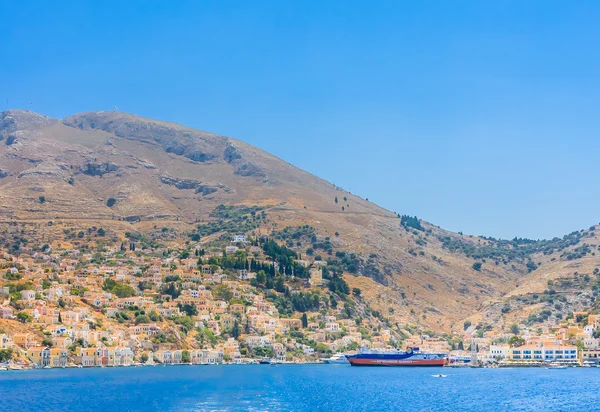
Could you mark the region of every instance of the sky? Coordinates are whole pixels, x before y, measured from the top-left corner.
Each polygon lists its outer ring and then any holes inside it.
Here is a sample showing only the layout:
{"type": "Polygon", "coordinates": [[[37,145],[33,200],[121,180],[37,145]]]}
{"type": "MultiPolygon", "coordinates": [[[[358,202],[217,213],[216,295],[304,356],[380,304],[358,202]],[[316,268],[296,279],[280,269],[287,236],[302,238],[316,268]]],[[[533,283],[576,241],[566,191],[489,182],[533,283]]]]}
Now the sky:
{"type": "Polygon", "coordinates": [[[600,46],[600,2],[530,1],[299,1],[60,1],[3,0],[0,4],[0,106],[30,110],[61,118],[78,112],[114,109],[178,123],[244,140],[392,211],[416,216],[452,231],[498,237],[551,238],[600,223],[600,46]]]}

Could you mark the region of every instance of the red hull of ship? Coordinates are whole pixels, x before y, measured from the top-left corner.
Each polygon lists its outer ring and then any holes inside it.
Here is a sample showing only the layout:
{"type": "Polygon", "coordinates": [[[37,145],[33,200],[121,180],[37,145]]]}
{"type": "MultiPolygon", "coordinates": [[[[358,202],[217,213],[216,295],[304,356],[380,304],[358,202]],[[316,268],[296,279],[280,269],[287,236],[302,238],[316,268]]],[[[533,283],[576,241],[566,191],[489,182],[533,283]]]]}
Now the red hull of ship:
{"type": "Polygon", "coordinates": [[[426,366],[437,367],[444,366],[446,363],[446,359],[413,360],[396,360],[392,359],[388,360],[380,359],[348,359],[352,366],[416,366],[414,367],[420,366],[421,367],[426,366]]]}

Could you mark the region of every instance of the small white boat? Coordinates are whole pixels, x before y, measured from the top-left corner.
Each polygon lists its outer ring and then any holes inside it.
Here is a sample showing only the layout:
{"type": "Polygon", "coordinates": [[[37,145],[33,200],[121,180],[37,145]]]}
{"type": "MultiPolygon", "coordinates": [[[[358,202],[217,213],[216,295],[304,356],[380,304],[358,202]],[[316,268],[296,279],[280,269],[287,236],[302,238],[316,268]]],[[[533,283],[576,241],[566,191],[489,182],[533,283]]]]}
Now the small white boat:
{"type": "Polygon", "coordinates": [[[447,376],[448,375],[440,374],[436,374],[432,375],[432,377],[437,378],[446,378],[447,376]]]}
{"type": "Polygon", "coordinates": [[[556,362],[551,362],[547,368],[548,369],[567,369],[567,366],[556,362]]]}
{"type": "Polygon", "coordinates": [[[325,359],[324,358],[323,363],[328,364],[347,364],[349,363],[346,357],[343,353],[337,353],[330,357],[331,358],[325,359]]]}

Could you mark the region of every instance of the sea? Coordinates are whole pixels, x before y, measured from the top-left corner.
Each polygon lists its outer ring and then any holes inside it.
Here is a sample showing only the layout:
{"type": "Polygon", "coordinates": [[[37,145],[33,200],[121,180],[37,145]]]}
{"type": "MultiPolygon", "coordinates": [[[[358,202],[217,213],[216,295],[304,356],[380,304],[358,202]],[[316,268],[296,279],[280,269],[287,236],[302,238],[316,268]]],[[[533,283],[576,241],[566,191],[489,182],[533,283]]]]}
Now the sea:
{"type": "Polygon", "coordinates": [[[353,367],[342,365],[225,365],[221,366],[188,366],[69,369],[0,372],[0,411],[95,411],[99,412],[126,411],[512,411],[600,411],[600,368],[543,369],[539,368],[506,369],[353,367]],[[445,378],[432,376],[445,373],[445,378]]]}

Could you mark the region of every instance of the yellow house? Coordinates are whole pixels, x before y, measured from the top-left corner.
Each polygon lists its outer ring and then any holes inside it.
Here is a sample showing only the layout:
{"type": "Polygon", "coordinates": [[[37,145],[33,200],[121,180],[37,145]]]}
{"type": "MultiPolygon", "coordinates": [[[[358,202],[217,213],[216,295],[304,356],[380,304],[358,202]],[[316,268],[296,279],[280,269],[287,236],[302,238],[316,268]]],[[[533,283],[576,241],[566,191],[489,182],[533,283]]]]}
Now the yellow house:
{"type": "Polygon", "coordinates": [[[66,366],[68,354],[67,349],[63,348],[51,348],[50,351],[50,366],[55,367],[64,367],[66,366]]]}
{"type": "Polygon", "coordinates": [[[95,366],[97,348],[91,347],[85,348],[77,347],[77,355],[79,363],[83,366],[95,366]]]}
{"type": "Polygon", "coordinates": [[[27,333],[23,334],[15,334],[13,338],[13,340],[14,344],[22,347],[26,349],[32,348],[32,347],[36,346],[36,342],[35,335],[29,334],[30,333],[27,333]]]}
{"type": "Polygon", "coordinates": [[[243,314],[244,312],[245,307],[244,304],[242,304],[236,303],[238,304],[234,304],[230,305],[229,309],[231,313],[236,313],[243,314]]]}
{"type": "Polygon", "coordinates": [[[32,347],[27,350],[27,357],[34,363],[39,367],[44,367],[50,365],[50,349],[46,347],[32,347]]]}
{"type": "Polygon", "coordinates": [[[598,326],[596,325],[600,324],[600,315],[589,315],[588,320],[588,325],[593,325],[598,326]]]}

